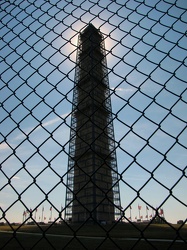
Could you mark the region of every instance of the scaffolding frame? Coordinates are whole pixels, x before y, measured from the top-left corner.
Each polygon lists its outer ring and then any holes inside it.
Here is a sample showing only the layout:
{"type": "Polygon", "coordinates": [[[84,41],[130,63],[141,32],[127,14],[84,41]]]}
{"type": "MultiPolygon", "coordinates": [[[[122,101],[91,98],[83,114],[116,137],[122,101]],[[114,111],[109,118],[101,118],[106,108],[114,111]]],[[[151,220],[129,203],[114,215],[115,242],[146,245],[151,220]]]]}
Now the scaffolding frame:
{"type": "MultiPolygon", "coordinates": [[[[82,112],[84,108],[80,108],[79,98],[79,94],[80,82],[86,82],[90,77],[94,77],[94,81],[97,82],[97,78],[99,79],[98,84],[102,84],[105,91],[104,92],[105,97],[102,104],[102,112],[106,112],[107,122],[107,126],[104,128],[105,132],[103,131],[107,137],[109,148],[109,154],[106,158],[103,154],[103,159],[106,164],[110,165],[110,168],[112,180],[112,186],[114,213],[114,217],[117,221],[121,216],[121,206],[119,184],[120,177],[118,171],[117,164],[116,149],[116,145],[114,133],[112,108],[111,103],[111,91],[109,86],[109,82],[107,65],[105,45],[104,42],[105,38],[103,34],[91,24],[89,24],[88,27],[81,32],[78,38],[77,52],[74,85],[73,97],[72,108],[71,125],[69,145],[69,153],[67,173],[67,182],[65,204],[65,220],[71,221],[72,217],[72,211],[73,203],[77,198],[74,191],[74,169],[76,161],[76,139],[78,135],[77,128],[77,112],[82,112]],[[85,52],[81,50],[83,41],[81,39],[86,29],[90,27],[95,30],[101,38],[101,41],[99,45],[97,44],[94,45],[96,50],[98,49],[103,58],[100,58],[99,62],[95,63],[93,67],[100,66],[94,72],[94,76],[92,76],[93,70],[87,71],[83,68],[81,68],[81,55],[85,52]]],[[[85,42],[94,44],[89,37],[85,42]]],[[[88,145],[89,150],[92,145],[88,145]]],[[[101,107],[97,107],[97,110],[101,108],[101,107]]],[[[95,60],[92,57],[91,60],[95,60]]],[[[81,140],[85,140],[82,137],[81,140]]],[[[95,88],[98,86],[96,84],[95,88]]],[[[90,144],[85,141],[85,143],[90,144]]]]}

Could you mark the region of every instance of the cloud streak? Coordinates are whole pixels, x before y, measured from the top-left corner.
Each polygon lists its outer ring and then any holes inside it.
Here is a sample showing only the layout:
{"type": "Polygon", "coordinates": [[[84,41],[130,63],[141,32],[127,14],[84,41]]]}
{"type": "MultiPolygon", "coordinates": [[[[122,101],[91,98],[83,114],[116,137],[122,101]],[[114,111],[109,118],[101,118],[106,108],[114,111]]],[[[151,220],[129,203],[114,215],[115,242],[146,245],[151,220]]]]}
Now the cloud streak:
{"type": "Polygon", "coordinates": [[[35,131],[42,129],[44,127],[48,127],[53,125],[57,123],[63,119],[67,117],[69,118],[71,115],[71,113],[70,112],[60,115],[60,117],[56,117],[50,120],[43,123],[42,124],[42,125],[37,126],[33,126],[29,128],[28,127],[26,131],[23,135],[23,133],[21,133],[17,136],[13,139],[17,141],[17,140],[21,140],[22,139],[32,131],[34,130],[35,131]]]}
{"type": "Polygon", "coordinates": [[[131,88],[123,88],[119,87],[115,88],[116,87],[111,87],[111,89],[116,91],[119,92],[135,92],[135,89],[131,88]]]}
{"type": "Polygon", "coordinates": [[[4,142],[0,144],[0,150],[5,150],[10,149],[9,145],[6,143],[4,142]]]}
{"type": "Polygon", "coordinates": [[[13,176],[12,179],[16,180],[20,180],[20,177],[16,176],[13,176]]]}

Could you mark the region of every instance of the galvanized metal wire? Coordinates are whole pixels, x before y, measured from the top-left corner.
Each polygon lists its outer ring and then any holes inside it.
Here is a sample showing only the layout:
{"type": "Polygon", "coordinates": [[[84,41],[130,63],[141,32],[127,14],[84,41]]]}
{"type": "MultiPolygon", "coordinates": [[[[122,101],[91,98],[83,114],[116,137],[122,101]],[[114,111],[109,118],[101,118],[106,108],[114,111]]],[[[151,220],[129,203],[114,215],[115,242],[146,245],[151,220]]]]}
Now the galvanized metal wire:
{"type": "Polygon", "coordinates": [[[76,55],[78,47],[77,38],[90,22],[101,31],[104,39],[107,68],[106,73],[109,79],[109,93],[112,104],[112,118],[115,134],[115,148],[117,157],[119,184],[121,195],[120,216],[109,229],[103,225],[97,224],[106,233],[95,249],[103,249],[108,239],[115,249],[122,249],[121,245],[110,235],[120,223],[130,223],[141,236],[133,242],[131,248],[137,248],[143,239],[150,249],[157,249],[156,245],[145,234],[154,223],[166,223],[173,232],[175,236],[167,248],[175,247],[178,239],[186,246],[186,239],[181,232],[186,222],[187,201],[184,193],[187,186],[186,164],[187,156],[186,152],[187,120],[186,112],[187,102],[187,79],[186,75],[187,61],[187,3],[181,0],[113,0],[80,0],[48,0],[2,0],[0,8],[1,26],[1,68],[0,90],[1,110],[1,123],[0,136],[1,140],[0,171],[0,220],[2,225],[8,225],[12,231],[11,237],[0,243],[1,249],[10,249],[13,240],[19,249],[27,249],[19,236],[19,231],[27,224],[36,224],[42,235],[34,241],[30,249],[37,249],[43,241],[52,249],[57,249],[47,232],[60,221],[64,223],[73,236],[64,244],[63,249],[70,247],[73,240],[78,242],[79,248],[87,249],[88,247],[79,235],[82,228],[87,227],[86,222],[75,229],[73,225],[65,220],[64,215],[66,208],[65,195],[67,184],[69,150],[73,94],[75,84],[76,55]],[[175,227],[171,218],[181,218],[181,226],[175,227]],[[137,223],[144,220],[145,225],[141,230],[137,223]],[[50,222],[46,230],[41,225],[47,222],[48,217],[50,222]],[[13,222],[19,222],[15,228],[13,222]],[[143,216],[143,209],[147,212],[143,216]]]}

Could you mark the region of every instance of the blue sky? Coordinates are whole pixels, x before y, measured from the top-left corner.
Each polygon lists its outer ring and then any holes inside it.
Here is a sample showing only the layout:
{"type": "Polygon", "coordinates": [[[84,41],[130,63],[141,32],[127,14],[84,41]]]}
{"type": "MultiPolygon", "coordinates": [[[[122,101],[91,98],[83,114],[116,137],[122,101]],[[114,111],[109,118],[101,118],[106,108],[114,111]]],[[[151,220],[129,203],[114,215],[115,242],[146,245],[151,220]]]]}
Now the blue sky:
{"type": "Polygon", "coordinates": [[[130,212],[128,206],[132,206],[132,217],[138,216],[138,203],[142,206],[142,215],[146,215],[144,199],[151,207],[162,207],[167,220],[175,223],[180,219],[186,220],[187,204],[185,191],[187,187],[187,179],[185,171],[187,159],[186,147],[187,131],[186,127],[187,85],[186,65],[187,49],[186,25],[187,21],[187,4],[185,0],[150,1],[146,0],[130,1],[118,0],[114,1],[100,0],[96,6],[95,1],[49,1],[22,1],[18,0],[13,3],[5,1],[1,3],[1,18],[2,22],[1,31],[3,38],[1,42],[1,85],[0,98],[3,105],[1,109],[1,151],[0,158],[2,170],[0,174],[0,206],[6,213],[6,218],[11,221],[22,221],[22,215],[25,208],[18,198],[21,194],[21,200],[29,209],[38,207],[38,217],[44,205],[44,213],[47,219],[50,215],[50,208],[53,204],[53,216],[58,217],[58,210],[64,207],[65,197],[65,189],[68,154],[68,144],[70,129],[71,111],[78,32],[91,22],[106,36],[105,43],[107,54],[107,61],[113,113],[118,115],[114,121],[115,137],[120,146],[117,150],[118,170],[123,175],[123,179],[120,183],[121,199],[123,208],[127,208],[126,213],[128,218],[130,212]],[[151,176],[152,171],[155,177],[144,186],[151,176]],[[141,197],[136,197],[139,190],[141,197]],[[11,179],[10,186],[7,178],[11,179]],[[171,196],[169,189],[173,191],[171,196]]]}

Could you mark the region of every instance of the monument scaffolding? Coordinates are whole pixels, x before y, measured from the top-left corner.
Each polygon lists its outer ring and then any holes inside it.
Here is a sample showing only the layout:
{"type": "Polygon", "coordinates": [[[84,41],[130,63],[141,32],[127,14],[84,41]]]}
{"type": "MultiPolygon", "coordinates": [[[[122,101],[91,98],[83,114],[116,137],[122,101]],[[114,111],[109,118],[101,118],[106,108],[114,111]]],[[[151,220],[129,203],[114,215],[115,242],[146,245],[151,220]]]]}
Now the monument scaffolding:
{"type": "Polygon", "coordinates": [[[75,75],[75,83],[73,95],[73,102],[71,122],[67,179],[65,219],[74,223],[86,221],[97,222],[103,222],[110,223],[120,217],[120,212],[121,204],[120,199],[118,170],[117,166],[116,151],[110,93],[104,41],[104,37],[99,30],[95,28],[91,23],[80,33],[78,40],[78,45],[75,75]]]}

